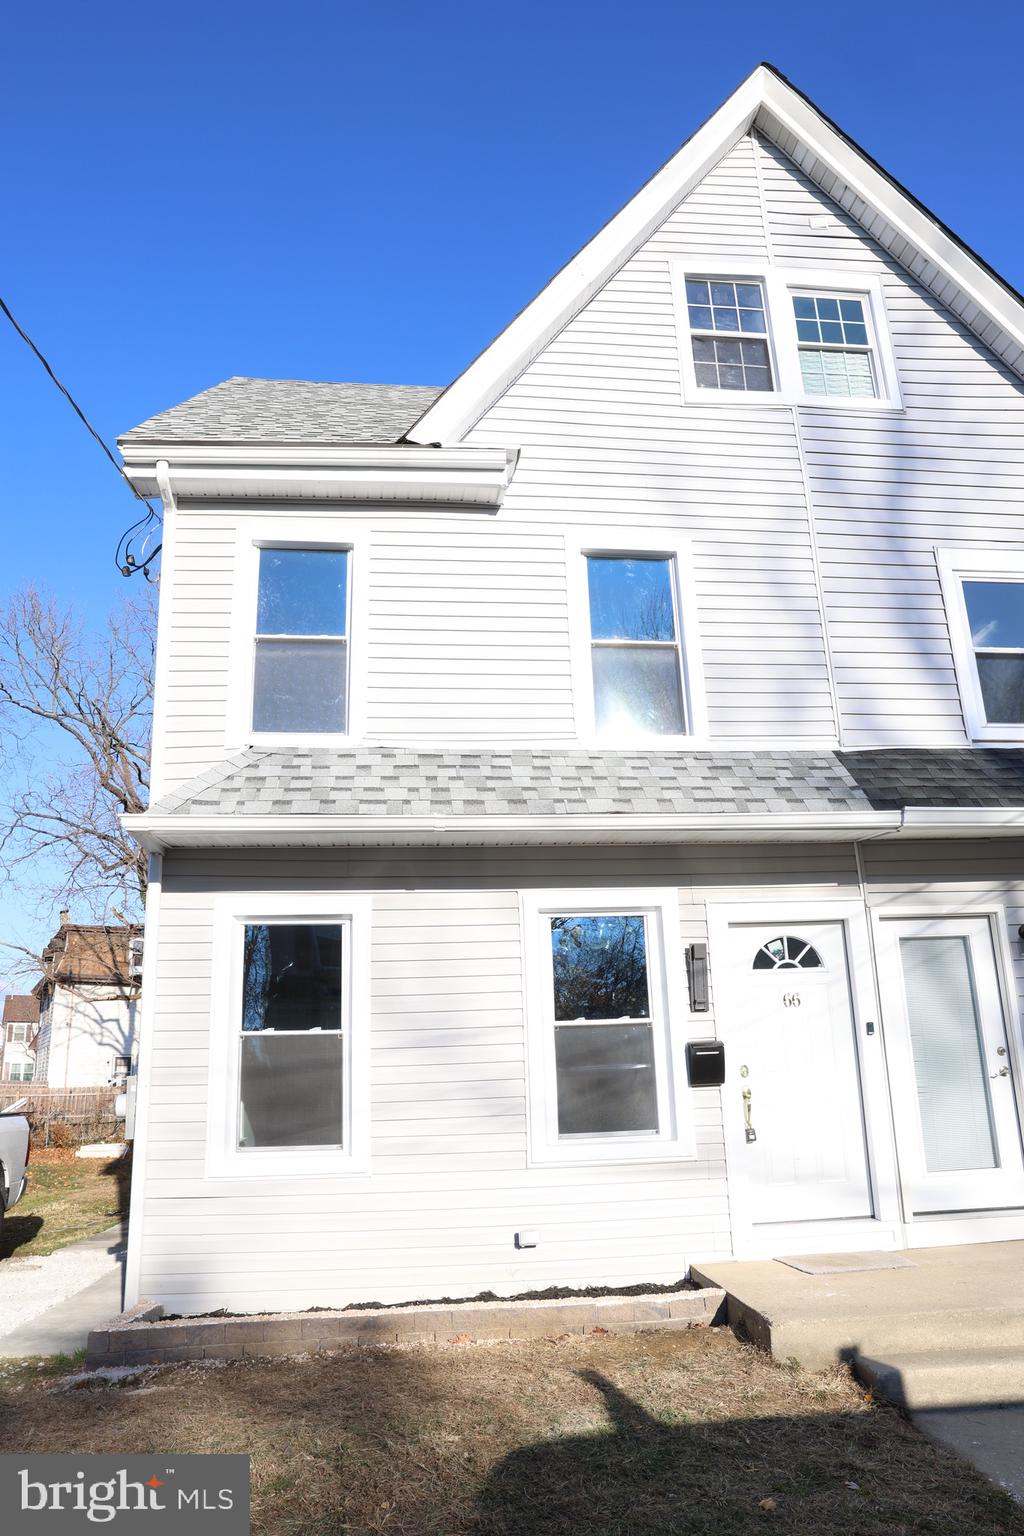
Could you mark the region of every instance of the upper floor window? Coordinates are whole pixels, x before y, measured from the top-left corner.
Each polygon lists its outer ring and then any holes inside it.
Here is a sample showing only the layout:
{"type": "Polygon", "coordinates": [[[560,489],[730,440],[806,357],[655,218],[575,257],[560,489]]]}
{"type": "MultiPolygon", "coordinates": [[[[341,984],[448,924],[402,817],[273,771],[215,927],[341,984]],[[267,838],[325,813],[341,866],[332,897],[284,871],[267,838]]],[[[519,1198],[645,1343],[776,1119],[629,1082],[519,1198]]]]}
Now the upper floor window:
{"type": "Polygon", "coordinates": [[[1024,552],[1000,553],[958,550],[939,553],[940,570],[967,732],[975,740],[1024,741],[1024,552]]]}
{"type": "Polygon", "coordinates": [[[13,1043],[22,1043],[26,1041],[27,1035],[27,1026],[22,1023],[9,1026],[9,1040],[13,1043]]]}
{"type": "Polygon", "coordinates": [[[698,389],[766,392],[773,389],[763,286],[758,282],[747,283],[689,277],[685,282],[695,379],[698,389]]]}
{"type": "Polygon", "coordinates": [[[730,270],[726,260],[715,264],[717,270],[694,271],[688,263],[673,258],[673,292],[680,335],[680,356],[684,396],[696,403],[726,402],[757,395],[761,405],[823,404],[830,408],[899,408],[901,404],[895,362],[886,322],[881,283],[877,278],[855,271],[782,270],[766,264],[730,270]]]}
{"type": "Polygon", "coordinates": [[[873,397],[877,394],[865,301],[863,297],[828,294],[794,294],[792,301],[797,333],[800,369],[805,393],[812,397],[873,397]]]}
{"type": "Polygon", "coordinates": [[[1024,725],[1024,581],[963,580],[963,590],[975,660],[986,720],[990,725],[999,724],[1024,725]]]}
{"type": "Polygon", "coordinates": [[[674,559],[666,557],[603,554],[587,556],[590,627],[595,726],[599,736],[678,735],[687,731],[674,559]]]}
{"type": "Polygon", "coordinates": [[[253,688],[252,729],[260,732],[345,733],[348,719],[349,553],[344,549],[260,548],[253,688]]]}

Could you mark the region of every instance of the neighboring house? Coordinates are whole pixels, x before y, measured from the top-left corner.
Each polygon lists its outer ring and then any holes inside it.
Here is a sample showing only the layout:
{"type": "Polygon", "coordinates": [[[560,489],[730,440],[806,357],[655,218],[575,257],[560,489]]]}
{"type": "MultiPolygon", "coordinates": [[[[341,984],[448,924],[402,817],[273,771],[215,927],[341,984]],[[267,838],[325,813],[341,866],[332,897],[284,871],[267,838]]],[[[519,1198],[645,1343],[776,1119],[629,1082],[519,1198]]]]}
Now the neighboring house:
{"type": "Polygon", "coordinates": [[[60,913],[60,927],[41,954],[43,976],[33,989],[39,1010],[36,1081],[55,1088],[98,1087],[125,1082],[130,1071],[139,998],[138,964],[130,945],[141,940],[141,929],[130,925],[106,926],[72,924],[67,912],[60,913]]]}
{"type": "Polygon", "coordinates": [[[0,1082],[32,1082],[35,1075],[36,1057],[36,1040],[39,1018],[39,1007],[37,997],[30,995],[9,995],[4,999],[2,1034],[0,1041],[0,1082]]]}
{"type": "Polygon", "coordinates": [[[1024,300],[775,72],[761,66],[447,390],[232,379],[130,431],[120,442],[132,484],[165,507],[152,808],[126,822],[152,853],[128,1302],[145,1293],[177,1311],[277,1308],[679,1279],[693,1260],[1024,1238],[1024,1165],[1021,1142],[1024,832],[1024,300]]]}

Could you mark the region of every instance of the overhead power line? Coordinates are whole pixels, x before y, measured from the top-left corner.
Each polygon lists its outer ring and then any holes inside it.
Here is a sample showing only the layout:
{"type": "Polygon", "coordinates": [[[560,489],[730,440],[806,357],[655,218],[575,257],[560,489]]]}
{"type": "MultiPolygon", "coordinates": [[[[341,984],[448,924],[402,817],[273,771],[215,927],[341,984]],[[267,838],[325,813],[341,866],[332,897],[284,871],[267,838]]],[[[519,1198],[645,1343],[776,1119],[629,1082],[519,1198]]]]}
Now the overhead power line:
{"type": "Polygon", "coordinates": [[[148,580],[150,576],[149,567],[162,546],[158,545],[147,555],[137,560],[129,547],[132,541],[161,523],[161,518],[147,498],[137,489],[107,443],[91,423],[71,393],[58,377],[47,359],[18,321],[4,300],[0,296],[0,308],[19,336],[29,348],[129,489],[134,497],[146,507],[147,513],[122,534],[116,549],[115,560],[122,575],[129,576],[141,569],[148,580]]]}

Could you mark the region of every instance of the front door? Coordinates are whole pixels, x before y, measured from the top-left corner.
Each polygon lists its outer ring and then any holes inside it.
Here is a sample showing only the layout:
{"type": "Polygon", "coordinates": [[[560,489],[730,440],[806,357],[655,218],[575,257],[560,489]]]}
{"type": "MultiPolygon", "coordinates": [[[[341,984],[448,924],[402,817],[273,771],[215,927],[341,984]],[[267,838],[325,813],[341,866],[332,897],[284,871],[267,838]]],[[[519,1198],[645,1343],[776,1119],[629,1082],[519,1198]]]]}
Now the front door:
{"type": "Polygon", "coordinates": [[[913,1214],[950,1213],[1024,1206],[1024,1165],[1004,1013],[991,927],[987,918],[880,920],[880,971],[894,1113],[906,1204],[913,1214]]]}
{"type": "Polygon", "coordinates": [[[854,1028],[844,923],[837,920],[767,924],[731,923],[727,1093],[732,1097],[734,1159],[746,1187],[746,1201],[754,1226],[871,1217],[872,1211],[862,1092],[854,1028]]]}

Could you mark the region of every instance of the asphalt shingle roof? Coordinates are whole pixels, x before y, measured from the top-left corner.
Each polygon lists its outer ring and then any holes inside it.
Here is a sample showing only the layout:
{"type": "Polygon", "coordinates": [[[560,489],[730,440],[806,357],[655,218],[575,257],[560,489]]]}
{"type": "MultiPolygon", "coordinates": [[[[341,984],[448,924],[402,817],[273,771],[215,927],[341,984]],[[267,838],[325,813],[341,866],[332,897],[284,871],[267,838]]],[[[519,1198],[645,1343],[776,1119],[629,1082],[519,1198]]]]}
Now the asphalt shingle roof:
{"type": "Polygon", "coordinates": [[[424,751],[380,746],[346,751],[313,748],[266,750],[248,748],[155,803],[153,813],[187,815],[500,816],[610,814],[664,815],[866,811],[914,806],[1024,806],[1024,751],[750,752],[745,753],[552,750],[424,751]]]}
{"type": "Polygon", "coordinates": [[[504,750],[429,751],[368,747],[347,752],[326,749],[262,750],[250,748],[158,802],[153,811],[184,815],[273,815],[277,814],[368,815],[481,815],[666,814],[867,809],[867,803],[833,754],[618,752],[504,750]]]}
{"type": "Polygon", "coordinates": [[[837,757],[858,784],[873,809],[884,810],[909,807],[996,808],[1024,808],[1024,750],[975,748],[946,750],[926,749],[894,749],[838,753],[837,757]]]}
{"type": "Polygon", "coordinates": [[[394,444],[441,393],[440,387],[427,386],[316,382],[233,377],[143,422],[118,439],[127,442],[295,442],[325,444],[394,444]]]}

